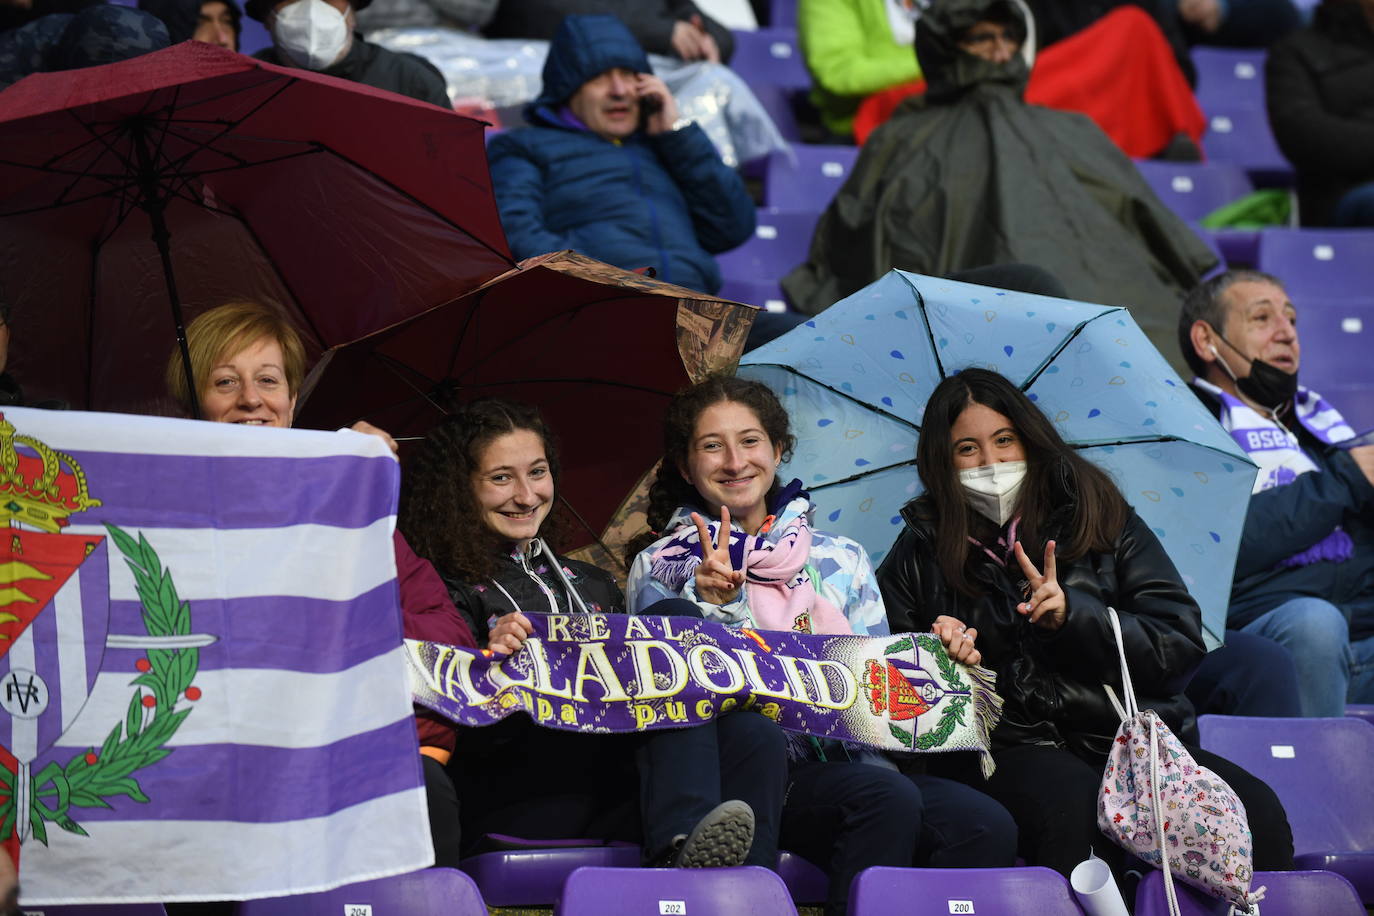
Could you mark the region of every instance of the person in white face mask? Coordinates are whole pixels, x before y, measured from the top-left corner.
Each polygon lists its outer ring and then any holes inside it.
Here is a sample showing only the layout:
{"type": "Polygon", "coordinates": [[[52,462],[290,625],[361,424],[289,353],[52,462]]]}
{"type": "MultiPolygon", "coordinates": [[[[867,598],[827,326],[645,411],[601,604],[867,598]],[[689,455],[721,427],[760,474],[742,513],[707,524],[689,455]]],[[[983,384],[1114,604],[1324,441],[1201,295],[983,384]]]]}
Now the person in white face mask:
{"type": "Polygon", "coordinates": [[[445,107],[451,107],[444,78],[433,64],[418,55],[395,52],[365,41],[356,30],[355,12],[368,6],[372,0],[291,0],[249,0],[244,7],[248,15],[264,23],[273,37],[273,46],[259,52],[254,56],[271,63],[317,71],[445,107]]]}
{"type": "Polygon", "coordinates": [[[1281,804],[1266,785],[1237,766],[1198,748],[1193,708],[1181,691],[1204,655],[1200,611],[1156,536],[1128,505],[1113,480],[1067,445],[1045,413],[1009,380],[987,369],[967,369],[939,383],[925,407],[916,465],[925,493],[901,509],[904,528],[876,573],[891,630],[922,633],[950,623],[976,637],[983,664],[995,671],[1005,709],[991,737],[996,773],[985,782],[972,761],[937,761],[935,772],[974,784],[1006,807],[1019,827],[1018,853],[1030,864],[1048,866],[1067,876],[1090,847],[1119,873],[1124,854],[1096,828],[1097,801],[1107,754],[1120,721],[1101,685],[1119,682],[1119,664],[1106,609],[1116,608],[1140,705],[1156,710],[1203,764],[1218,774],[1242,797],[1254,836],[1255,868],[1292,868],[1292,838],[1281,804]]]}

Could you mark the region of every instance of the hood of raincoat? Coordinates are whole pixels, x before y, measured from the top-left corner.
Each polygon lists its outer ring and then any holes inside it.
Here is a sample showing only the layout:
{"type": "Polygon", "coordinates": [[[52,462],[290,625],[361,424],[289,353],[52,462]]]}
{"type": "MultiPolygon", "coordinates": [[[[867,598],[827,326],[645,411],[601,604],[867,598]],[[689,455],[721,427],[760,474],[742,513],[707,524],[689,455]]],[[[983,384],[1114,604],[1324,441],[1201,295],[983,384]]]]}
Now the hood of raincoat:
{"type": "MultiPolygon", "coordinates": [[[[201,7],[210,0],[139,0],[138,8],[153,15],[163,22],[167,27],[171,43],[175,44],[190,39],[198,26],[201,7]]],[[[241,35],[243,14],[237,0],[221,0],[227,6],[237,41],[241,35]]]]}
{"type": "Polygon", "coordinates": [[[934,0],[917,21],[915,36],[915,52],[928,86],[926,96],[932,104],[947,101],[978,85],[999,84],[1012,86],[1019,96],[1024,91],[1034,59],[1034,20],[1022,0],[934,0]],[[1020,38],[1021,52],[1004,64],[988,61],[958,48],[958,40],[971,26],[984,19],[1011,22],[1020,38]]]}
{"type": "Polygon", "coordinates": [[[646,54],[628,29],[617,17],[609,15],[570,15],[563,19],[551,43],[542,74],[543,84],[540,94],[527,108],[528,113],[541,108],[554,109],[566,102],[586,82],[610,69],[621,67],[640,73],[652,73],[646,54]]]}

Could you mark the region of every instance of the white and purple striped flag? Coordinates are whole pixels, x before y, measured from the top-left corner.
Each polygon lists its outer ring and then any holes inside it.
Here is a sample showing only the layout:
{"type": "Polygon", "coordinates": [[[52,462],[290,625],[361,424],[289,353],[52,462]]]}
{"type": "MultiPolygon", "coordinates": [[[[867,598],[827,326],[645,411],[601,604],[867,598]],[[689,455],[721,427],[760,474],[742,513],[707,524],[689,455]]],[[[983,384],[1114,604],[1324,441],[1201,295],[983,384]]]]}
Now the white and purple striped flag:
{"type": "Polygon", "coordinates": [[[6,409],[0,423],[0,512],[11,527],[0,543],[0,835],[19,856],[25,905],[258,898],[316,891],[429,866],[433,858],[402,640],[393,546],[398,468],[379,438],[357,434],[268,429],[122,415],[6,409]]]}

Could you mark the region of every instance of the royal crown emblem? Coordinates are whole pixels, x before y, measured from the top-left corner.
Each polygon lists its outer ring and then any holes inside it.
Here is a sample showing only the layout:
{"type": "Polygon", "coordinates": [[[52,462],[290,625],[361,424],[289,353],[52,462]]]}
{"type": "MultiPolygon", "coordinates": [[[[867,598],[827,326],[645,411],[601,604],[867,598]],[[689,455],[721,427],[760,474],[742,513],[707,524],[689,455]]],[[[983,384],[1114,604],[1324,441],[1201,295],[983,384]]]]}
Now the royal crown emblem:
{"type": "Polygon", "coordinates": [[[0,512],[8,523],[0,540],[0,841],[17,863],[20,844],[30,838],[47,844],[47,823],[82,837],[87,832],[75,818],[80,809],[108,808],[122,796],[137,804],[149,801],[137,778],[139,771],[172,753],[167,744],[203,693],[193,682],[199,667],[198,650],[216,637],[191,632],[191,606],[179,598],[170,572],[146,538],[105,522],[102,532],[71,533],[69,516],[103,505],[90,494],[85,471],[74,457],[23,433],[0,413],[0,512]],[[99,747],[89,746],[65,760],[53,760],[51,751],[84,709],[104,665],[106,647],[141,650],[125,711],[99,747]],[[143,633],[110,634],[110,544],[117,548],[132,575],[142,609],[143,633]]]}
{"type": "Polygon", "coordinates": [[[85,475],[79,464],[69,455],[55,450],[33,437],[16,433],[15,426],[0,413],[0,518],[11,525],[16,522],[55,534],[68,525],[68,515],[101,505],[101,501],[90,496],[85,475]],[[36,455],[23,455],[16,450],[16,443],[27,445],[36,455]]]}

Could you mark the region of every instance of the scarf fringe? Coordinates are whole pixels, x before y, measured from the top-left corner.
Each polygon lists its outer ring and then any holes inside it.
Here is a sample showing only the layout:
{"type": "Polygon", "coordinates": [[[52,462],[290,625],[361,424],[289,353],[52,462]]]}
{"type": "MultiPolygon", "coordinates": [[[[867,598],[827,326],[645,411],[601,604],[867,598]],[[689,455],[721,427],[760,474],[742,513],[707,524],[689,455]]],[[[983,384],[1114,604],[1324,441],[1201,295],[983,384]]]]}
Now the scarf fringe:
{"type": "Polygon", "coordinates": [[[980,756],[980,766],[984,779],[990,778],[995,771],[995,764],[990,750],[991,744],[990,737],[992,731],[1000,720],[1004,701],[996,692],[996,673],[988,668],[977,666],[967,667],[966,675],[972,683],[972,691],[974,698],[974,728],[981,747],[980,756]]]}

